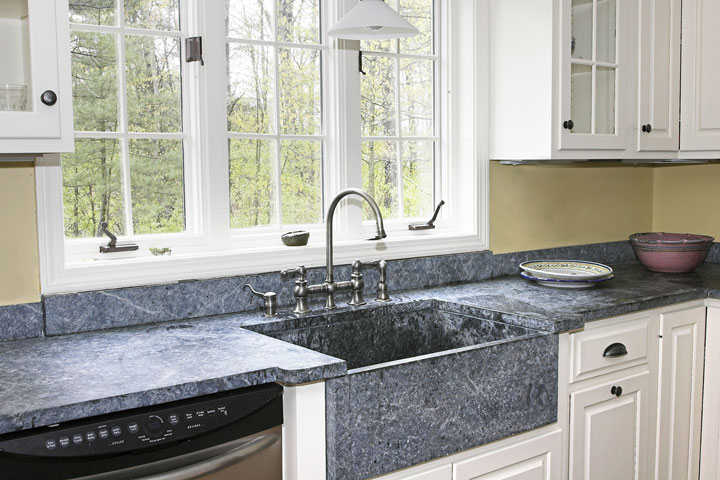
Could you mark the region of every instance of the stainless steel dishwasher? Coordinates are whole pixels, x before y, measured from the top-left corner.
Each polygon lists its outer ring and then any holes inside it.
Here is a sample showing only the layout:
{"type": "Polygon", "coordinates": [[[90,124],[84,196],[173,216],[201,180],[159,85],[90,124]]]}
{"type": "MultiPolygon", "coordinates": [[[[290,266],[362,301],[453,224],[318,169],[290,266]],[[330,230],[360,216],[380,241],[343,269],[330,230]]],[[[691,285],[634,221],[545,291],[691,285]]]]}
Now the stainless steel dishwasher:
{"type": "Polygon", "coordinates": [[[0,437],[0,480],[282,480],[282,386],[271,384],[85,419],[0,437]]]}

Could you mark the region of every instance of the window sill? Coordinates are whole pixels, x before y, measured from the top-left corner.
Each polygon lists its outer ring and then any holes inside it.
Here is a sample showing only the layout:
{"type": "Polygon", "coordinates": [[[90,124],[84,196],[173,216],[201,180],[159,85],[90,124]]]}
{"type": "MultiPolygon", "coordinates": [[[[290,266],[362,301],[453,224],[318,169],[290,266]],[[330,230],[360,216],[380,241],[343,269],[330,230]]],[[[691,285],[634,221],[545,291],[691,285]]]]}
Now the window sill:
{"type": "MultiPolygon", "coordinates": [[[[54,271],[46,271],[43,277],[43,294],[55,294],[175,282],[183,280],[223,277],[276,271],[302,264],[308,267],[325,266],[325,247],[323,242],[302,247],[270,246],[245,249],[241,251],[231,250],[169,256],[129,258],[70,264],[54,271]]],[[[485,250],[488,245],[477,235],[463,234],[418,232],[378,242],[360,241],[339,241],[335,243],[334,256],[336,265],[349,263],[355,259],[366,261],[381,259],[397,259],[485,250]]]]}

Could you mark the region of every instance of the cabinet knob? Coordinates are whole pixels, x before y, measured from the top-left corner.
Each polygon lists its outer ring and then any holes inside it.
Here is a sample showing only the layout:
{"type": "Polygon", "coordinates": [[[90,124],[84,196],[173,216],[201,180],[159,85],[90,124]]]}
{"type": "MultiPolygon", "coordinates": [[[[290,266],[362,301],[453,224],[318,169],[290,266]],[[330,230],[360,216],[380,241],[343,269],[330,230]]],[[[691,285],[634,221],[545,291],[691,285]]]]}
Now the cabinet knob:
{"type": "Polygon", "coordinates": [[[567,120],[563,122],[563,128],[569,130],[573,129],[574,128],[574,124],[573,120],[567,120]]]}
{"type": "Polygon", "coordinates": [[[612,386],[611,390],[611,394],[616,396],[619,397],[622,395],[622,391],[623,391],[621,386],[612,386]]]}
{"type": "Polygon", "coordinates": [[[650,124],[645,124],[647,125],[642,125],[641,130],[645,133],[650,133],[652,130],[652,125],[650,124]]]}
{"type": "Polygon", "coordinates": [[[48,91],[43,92],[41,96],[41,99],[42,103],[48,106],[52,106],[56,104],[57,100],[57,95],[54,91],[50,90],[46,90],[48,91]]]}

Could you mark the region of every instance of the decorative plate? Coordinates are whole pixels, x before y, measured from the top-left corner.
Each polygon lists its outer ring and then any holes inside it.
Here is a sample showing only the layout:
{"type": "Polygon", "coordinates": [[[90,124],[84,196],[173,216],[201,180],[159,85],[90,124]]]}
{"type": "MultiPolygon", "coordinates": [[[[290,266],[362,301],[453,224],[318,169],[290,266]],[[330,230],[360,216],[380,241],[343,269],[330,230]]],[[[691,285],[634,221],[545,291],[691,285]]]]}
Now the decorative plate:
{"type": "Polygon", "coordinates": [[[602,278],[586,280],[551,279],[535,277],[530,274],[522,271],[520,274],[523,278],[536,281],[538,284],[550,287],[558,288],[575,289],[591,288],[599,283],[613,278],[615,277],[611,274],[602,278]]]}
{"type": "Polygon", "coordinates": [[[591,280],[605,278],[613,273],[612,268],[606,265],[594,262],[570,260],[549,260],[547,261],[530,261],[520,264],[520,268],[538,278],[568,280],[591,280]]]}

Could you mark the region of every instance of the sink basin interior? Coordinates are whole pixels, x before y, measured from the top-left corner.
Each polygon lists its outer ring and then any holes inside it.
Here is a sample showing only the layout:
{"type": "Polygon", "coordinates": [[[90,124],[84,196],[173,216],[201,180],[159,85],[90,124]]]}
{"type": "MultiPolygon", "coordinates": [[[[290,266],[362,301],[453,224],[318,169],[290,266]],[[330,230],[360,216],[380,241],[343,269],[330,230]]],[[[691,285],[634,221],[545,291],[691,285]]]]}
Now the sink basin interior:
{"type": "Polygon", "coordinates": [[[270,333],[272,337],[345,360],[349,370],[418,356],[525,336],[534,332],[524,328],[440,310],[432,305],[406,311],[394,311],[382,308],[340,313],[332,316],[330,321],[321,325],[312,325],[308,327],[270,333]]]}

